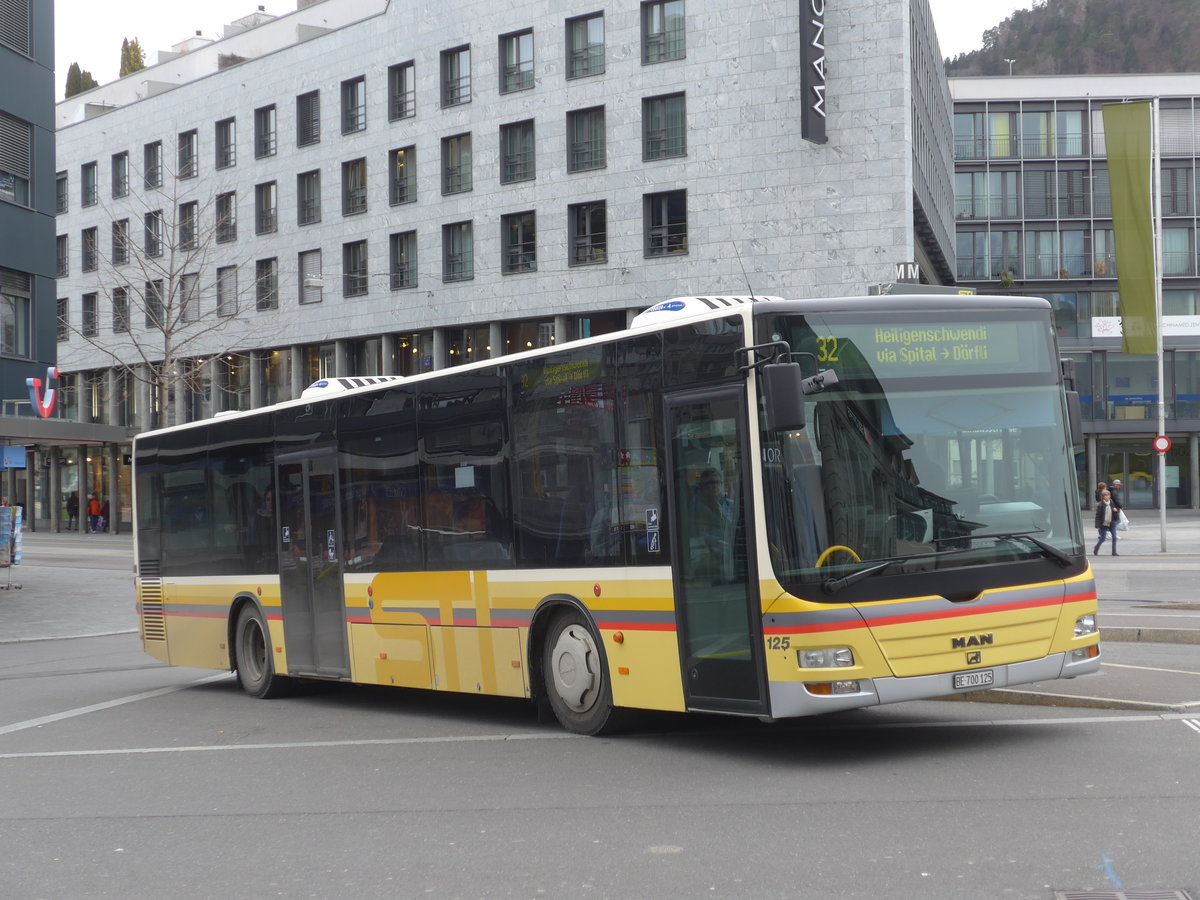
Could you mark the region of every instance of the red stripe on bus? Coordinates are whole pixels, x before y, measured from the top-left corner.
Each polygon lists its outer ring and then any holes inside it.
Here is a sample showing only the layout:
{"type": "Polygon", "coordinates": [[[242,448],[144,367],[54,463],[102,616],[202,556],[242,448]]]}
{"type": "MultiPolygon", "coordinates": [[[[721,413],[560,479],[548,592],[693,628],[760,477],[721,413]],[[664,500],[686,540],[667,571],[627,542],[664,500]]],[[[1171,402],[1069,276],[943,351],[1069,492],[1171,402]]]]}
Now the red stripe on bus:
{"type": "Polygon", "coordinates": [[[1027,601],[1019,601],[1003,604],[993,604],[981,609],[937,611],[874,617],[858,621],[849,621],[793,626],[777,626],[764,628],[764,634],[795,634],[818,633],[867,627],[885,627],[891,625],[983,615],[992,613],[1059,605],[1064,601],[1056,597],[1027,601]]]}

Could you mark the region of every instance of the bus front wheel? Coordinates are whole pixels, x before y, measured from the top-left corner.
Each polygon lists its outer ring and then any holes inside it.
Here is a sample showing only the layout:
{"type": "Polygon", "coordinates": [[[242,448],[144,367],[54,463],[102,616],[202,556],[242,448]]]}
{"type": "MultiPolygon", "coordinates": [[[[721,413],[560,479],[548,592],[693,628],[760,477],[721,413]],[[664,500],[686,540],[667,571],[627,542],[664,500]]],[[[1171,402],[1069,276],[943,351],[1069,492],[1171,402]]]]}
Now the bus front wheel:
{"type": "Polygon", "coordinates": [[[557,719],[569,731],[580,734],[595,735],[613,729],[616,720],[612,703],[611,687],[598,643],[585,617],[575,609],[558,613],[550,624],[543,650],[543,674],[547,697],[557,719]]]}
{"type": "Polygon", "coordinates": [[[274,669],[268,630],[261,613],[253,605],[246,605],[240,610],[235,629],[236,668],[239,683],[245,692],[256,698],[269,699],[287,694],[291,687],[292,679],[277,675],[274,669]]]}

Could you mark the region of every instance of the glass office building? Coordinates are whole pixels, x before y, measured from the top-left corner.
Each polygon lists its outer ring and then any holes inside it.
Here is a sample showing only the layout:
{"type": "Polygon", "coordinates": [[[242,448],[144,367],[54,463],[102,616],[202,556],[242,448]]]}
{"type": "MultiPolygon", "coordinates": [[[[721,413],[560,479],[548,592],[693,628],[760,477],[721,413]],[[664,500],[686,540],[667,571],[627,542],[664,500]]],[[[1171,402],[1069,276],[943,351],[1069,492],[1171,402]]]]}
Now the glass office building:
{"type": "Polygon", "coordinates": [[[1200,74],[959,78],[949,80],[954,103],[955,209],[958,282],[983,291],[1043,296],[1053,303],[1061,350],[1075,361],[1087,442],[1077,459],[1081,499],[1090,505],[1095,482],[1123,480],[1127,506],[1157,506],[1159,470],[1151,442],[1157,432],[1158,370],[1155,356],[1122,353],[1116,258],[1101,106],[1126,99],[1160,98],[1162,253],[1164,361],[1162,393],[1172,447],[1166,458],[1166,503],[1173,507],[1200,507],[1200,275],[1197,236],[1197,165],[1200,160],[1200,74]]]}

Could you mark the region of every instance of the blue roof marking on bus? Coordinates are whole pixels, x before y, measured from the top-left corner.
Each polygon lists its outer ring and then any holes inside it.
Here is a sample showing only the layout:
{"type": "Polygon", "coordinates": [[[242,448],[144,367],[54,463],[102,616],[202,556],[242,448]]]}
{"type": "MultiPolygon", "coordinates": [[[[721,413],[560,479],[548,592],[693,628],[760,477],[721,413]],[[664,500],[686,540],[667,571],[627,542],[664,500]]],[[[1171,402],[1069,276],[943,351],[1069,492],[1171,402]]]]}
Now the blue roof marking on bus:
{"type": "Polygon", "coordinates": [[[329,386],[329,380],[323,379],[316,382],[309,387],[316,387],[321,388],[329,386]]]}
{"type": "Polygon", "coordinates": [[[686,305],[683,301],[677,300],[670,300],[658,304],[646,311],[647,312],[670,311],[679,311],[684,309],[686,305]]]}

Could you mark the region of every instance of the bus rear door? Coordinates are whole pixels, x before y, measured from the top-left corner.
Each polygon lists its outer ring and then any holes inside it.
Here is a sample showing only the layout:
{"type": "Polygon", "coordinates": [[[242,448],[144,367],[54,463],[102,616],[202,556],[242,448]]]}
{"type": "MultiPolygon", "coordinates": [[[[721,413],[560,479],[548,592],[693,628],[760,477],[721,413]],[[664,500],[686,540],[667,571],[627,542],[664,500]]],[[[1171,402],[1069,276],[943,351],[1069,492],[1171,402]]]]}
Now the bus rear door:
{"type": "Polygon", "coordinates": [[[674,541],[674,592],[686,704],[689,709],[760,714],[767,713],[762,658],[761,618],[752,542],[749,465],[743,388],[739,385],[710,390],[682,392],[666,398],[666,415],[670,439],[671,507],[674,541]]]}

